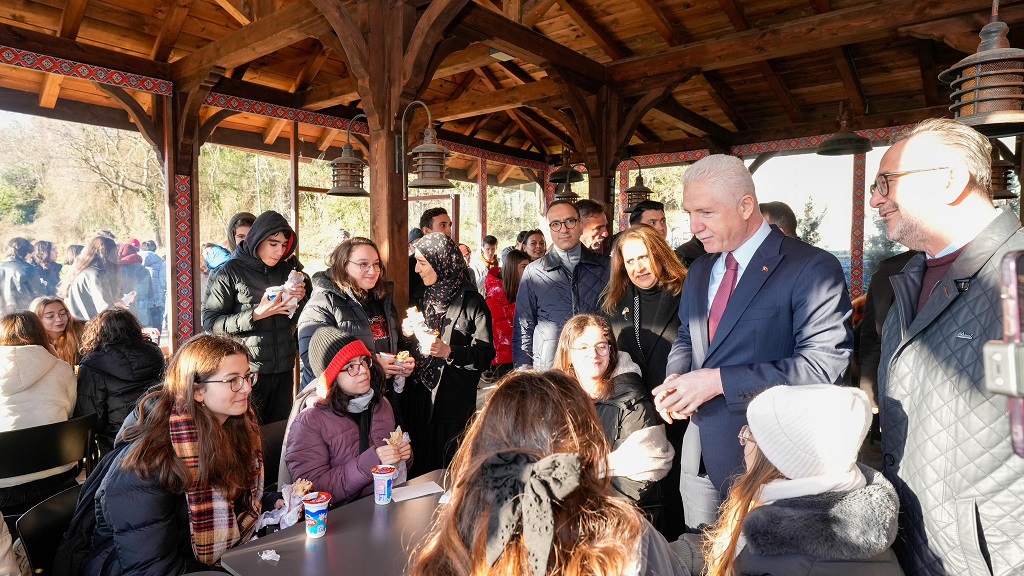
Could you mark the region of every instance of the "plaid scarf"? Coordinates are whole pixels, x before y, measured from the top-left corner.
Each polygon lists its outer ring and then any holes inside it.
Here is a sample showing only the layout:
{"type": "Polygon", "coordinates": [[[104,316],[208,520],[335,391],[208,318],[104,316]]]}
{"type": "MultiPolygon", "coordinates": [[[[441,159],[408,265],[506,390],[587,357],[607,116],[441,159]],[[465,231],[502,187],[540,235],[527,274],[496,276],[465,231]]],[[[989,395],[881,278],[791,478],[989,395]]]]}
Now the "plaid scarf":
{"type": "Polygon", "coordinates": [[[174,408],[170,417],[169,426],[171,442],[176,454],[192,473],[193,484],[186,492],[192,546],[196,559],[203,564],[214,566],[228,549],[248,541],[255,531],[260,507],[264,473],[261,453],[256,457],[255,464],[259,469],[258,477],[247,496],[251,499],[250,509],[236,516],[233,502],[221,491],[197,482],[199,462],[197,429],[193,417],[174,408]]]}

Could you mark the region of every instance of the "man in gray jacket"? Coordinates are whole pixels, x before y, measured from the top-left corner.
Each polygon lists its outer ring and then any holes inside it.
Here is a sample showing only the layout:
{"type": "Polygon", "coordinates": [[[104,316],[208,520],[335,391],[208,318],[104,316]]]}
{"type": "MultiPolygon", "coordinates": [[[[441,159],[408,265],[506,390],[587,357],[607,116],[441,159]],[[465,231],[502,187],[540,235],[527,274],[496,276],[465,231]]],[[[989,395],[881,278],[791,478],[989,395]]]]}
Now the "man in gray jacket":
{"type": "Polygon", "coordinates": [[[892,276],[895,299],[883,327],[879,384],[884,472],[900,492],[900,535],[893,546],[907,575],[1018,575],[1024,573],[1024,460],[1012,453],[1006,397],[991,394],[985,390],[982,350],[985,341],[1002,337],[999,271],[1001,258],[1007,251],[1024,249],[1024,234],[1013,211],[996,209],[991,200],[990,145],[987,138],[967,126],[949,119],[923,121],[884,154],[871,193],[871,205],[885,221],[887,237],[921,253],[913,257],[900,273],[892,276]]]}
{"type": "Polygon", "coordinates": [[[599,313],[599,296],[609,281],[610,259],[583,246],[580,240],[583,229],[578,210],[568,201],[560,200],[552,203],[547,210],[546,217],[552,236],[553,247],[545,256],[530,263],[524,270],[517,297],[513,329],[513,361],[515,366],[545,370],[551,368],[559,336],[563,325],[574,315],[584,313],[599,313]]]}

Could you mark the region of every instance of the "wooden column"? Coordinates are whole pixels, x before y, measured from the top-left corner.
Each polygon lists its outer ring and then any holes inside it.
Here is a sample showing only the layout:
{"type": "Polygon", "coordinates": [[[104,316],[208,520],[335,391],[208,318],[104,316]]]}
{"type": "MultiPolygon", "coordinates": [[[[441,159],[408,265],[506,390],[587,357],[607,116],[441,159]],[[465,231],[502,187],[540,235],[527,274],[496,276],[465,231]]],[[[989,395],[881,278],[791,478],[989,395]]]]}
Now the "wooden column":
{"type": "Polygon", "coordinates": [[[487,163],[486,159],[481,158],[477,160],[479,161],[477,177],[479,199],[478,210],[478,218],[480,225],[479,243],[482,248],[483,244],[483,239],[487,234],[487,228],[488,180],[487,163]]]}

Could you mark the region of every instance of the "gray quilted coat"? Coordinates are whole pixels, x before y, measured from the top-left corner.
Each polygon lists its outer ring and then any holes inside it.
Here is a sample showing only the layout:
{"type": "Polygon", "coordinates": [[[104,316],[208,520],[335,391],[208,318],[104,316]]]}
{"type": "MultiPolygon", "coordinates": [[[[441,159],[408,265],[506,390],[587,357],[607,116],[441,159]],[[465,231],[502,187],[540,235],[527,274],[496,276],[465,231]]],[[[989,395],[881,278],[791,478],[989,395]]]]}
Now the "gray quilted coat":
{"type": "Polygon", "coordinates": [[[519,288],[513,328],[513,361],[515,366],[529,365],[538,370],[546,370],[552,366],[558,338],[565,323],[574,315],[585,313],[599,313],[599,295],[609,281],[610,267],[610,258],[581,246],[580,260],[571,274],[562,266],[558,257],[552,252],[529,264],[524,271],[519,288]]]}
{"type": "Polygon", "coordinates": [[[986,340],[1002,338],[999,267],[1003,253],[1024,248],[1024,234],[1014,213],[1005,210],[968,245],[933,292],[926,306],[914,317],[924,269],[924,255],[914,256],[901,273],[892,277],[896,298],[884,325],[879,389],[885,473],[899,491],[901,506],[900,533],[894,548],[906,573],[914,575],[1024,575],[1024,459],[1016,457],[1011,450],[1006,397],[986,393],[981,352],[986,340]]]}

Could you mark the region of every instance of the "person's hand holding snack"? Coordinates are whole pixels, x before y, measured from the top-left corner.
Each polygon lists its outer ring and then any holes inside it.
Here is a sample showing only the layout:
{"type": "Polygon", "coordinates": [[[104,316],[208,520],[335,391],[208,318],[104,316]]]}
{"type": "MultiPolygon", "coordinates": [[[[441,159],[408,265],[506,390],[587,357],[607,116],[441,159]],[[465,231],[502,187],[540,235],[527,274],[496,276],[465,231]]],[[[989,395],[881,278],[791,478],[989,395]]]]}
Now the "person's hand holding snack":
{"type": "Polygon", "coordinates": [[[430,346],[428,355],[439,358],[449,358],[452,351],[451,347],[442,341],[440,337],[436,337],[430,346]]]}
{"type": "Polygon", "coordinates": [[[272,301],[266,292],[258,305],[253,312],[253,320],[258,321],[274,315],[283,314],[287,314],[295,310],[295,306],[285,304],[285,300],[279,293],[272,301]]]}
{"type": "Polygon", "coordinates": [[[397,449],[400,460],[408,460],[412,457],[411,444],[404,439],[405,435],[400,425],[388,436],[390,437],[385,439],[388,445],[396,448],[397,449]]]}
{"type": "Polygon", "coordinates": [[[382,465],[396,465],[401,459],[398,448],[390,444],[386,444],[376,448],[376,453],[382,465]]]}

